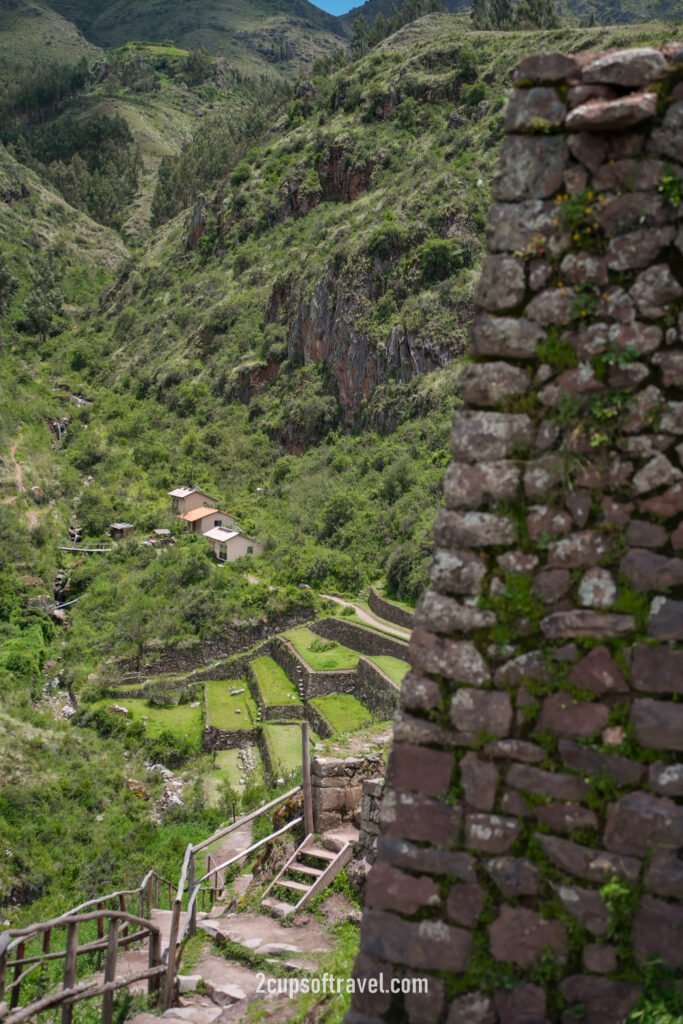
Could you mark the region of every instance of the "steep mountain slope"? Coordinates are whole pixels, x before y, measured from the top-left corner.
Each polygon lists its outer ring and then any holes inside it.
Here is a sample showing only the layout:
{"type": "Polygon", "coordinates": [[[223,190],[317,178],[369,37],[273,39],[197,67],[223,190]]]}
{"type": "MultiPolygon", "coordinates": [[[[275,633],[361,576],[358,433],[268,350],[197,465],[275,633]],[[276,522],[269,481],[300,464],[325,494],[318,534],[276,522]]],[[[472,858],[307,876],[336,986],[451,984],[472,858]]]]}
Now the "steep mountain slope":
{"type": "Polygon", "coordinates": [[[181,0],[116,0],[112,3],[107,0],[49,0],[53,9],[79,27],[89,40],[99,46],[108,47],[139,40],[160,42],[170,40],[178,46],[186,48],[206,47],[209,52],[227,57],[235,66],[246,72],[259,71],[268,74],[290,74],[312,63],[317,58],[344,44],[344,32],[337,19],[325,13],[306,0],[194,0],[188,3],[181,0]]]}
{"type": "MultiPolygon", "coordinates": [[[[349,32],[354,20],[362,14],[365,18],[368,24],[372,25],[377,15],[381,14],[383,18],[388,19],[391,15],[394,6],[401,7],[401,3],[396,3],[396,0],[365,0],[365,2],[355,6],[345,14],[338,18],[349,32]]],[[[466,0],[442,0],[442,7],[443,11],[458,12],[466,10],[472,5],[466,0]]]]}
{"type": "Polygon", "coordinates": [[[86,39],[80,30],[68,18],[63,16],[48,4],[33,0],[0,0],[0,81],[9,81],[18,70],[35,66],[37,62],[61,62],[75,64],[82,55],[91,60],[97,55],[98,47],[86,39]]]}
{"type": "MultiPolygon", "coordinates": [[[[88,210],[96,206],[87,195],[93,183],[85,176],[82,159],[92,172],[106,142],[113,137],[116,150],[116,166],[98,167],[99,173],[117,178],[122,173],[123,157],[139,152],[137,182],[116,219],[126,237],[139,241],[149,233],[152,200],[162,160],[175,158],[196,135],[210,135],[216,152],[226,155],[213,175],[219,178],[231,151],[260,131],[266,112],[284,87],[274,79],[242,75],[231,67],[225,58],[198,57],[190,51],[160,44],[131,43],[107,52],[77,77],[77,86],[58,100],[28,78],[18,86],[19,93],[7,107],[5,123],[0,125],[0,138],[29,154],[72,204],[88,210]]],[[[46,67],[38,77],[44,83],[49,72],[46,67]]],[[[99,218],[112,224],[113,216],[99,218]]]]}

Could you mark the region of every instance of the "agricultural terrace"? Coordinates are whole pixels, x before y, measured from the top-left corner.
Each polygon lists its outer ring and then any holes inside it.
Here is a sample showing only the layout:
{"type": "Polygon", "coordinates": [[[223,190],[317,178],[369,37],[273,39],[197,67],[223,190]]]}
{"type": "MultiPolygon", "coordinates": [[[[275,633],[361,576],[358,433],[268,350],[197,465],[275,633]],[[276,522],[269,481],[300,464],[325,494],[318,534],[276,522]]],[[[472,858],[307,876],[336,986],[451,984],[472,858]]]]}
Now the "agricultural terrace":
{"type": "MultiPolygon", "coordinates": [[[[271,759],[274,771],[286,774],[300,769],[302,761],[302,731],[300,722],[282,723],[273,723],[265,722],[262,727],[264,740],[271,759]]],[[[320,742],[320,738],[311,730],[309,734],[311,743],[320,742]]]]}
{"type": "Polygon", "coordinates": [[[334,733],[349,733],[365,728],[373,722],[373,715],[367,708],[351,695],[341,694],[343,695],[330,695],[313,698],[310,703],[318,710],[329,724],[334,733]]]}
{"type": "Polygon", "coordinates": [[[390,656],[375,656],[370,659],[375,664],[398,686],[400,686],[406,673],[408,672],[410,666],[403,660],[390,656]]]}
{"type": "MultiPolygon", "coordinates": [[[[129,722],[143,721],[147,734],[153,738],[158,738],[162,733],[167,732],[178,738],[189,740],[198,747],[201,742],[203,725],[201,704],[194,707],[189,704],[180,704],[169,707],[158,707],[149,704],[147,700],[138,698],[126,699],[117,704],[128,711],[126,718],[129,722]]],[[[109,709],[113,702],[109,699],[96,702],[89,710],[109,709]]],[[[112,716],[119,713],[111,711],[112,716]]]]}
{"type": "Polygon", "coordinates": [[[250,663],[264,702],[265,706],[276,706],[291,703],[301,703],[300,696],[296,688],[284,671],[271,657],[257,657],[250,663]]]}
{"type": "Polygon", "coordinates": [[[313,671],[322,671],[352,669],[356,668],[360,657],[359,653],[333,641],[321,639],[306,627],[296,627],[283,634],[292,644],[299,655],[303,658],[313,671]]]}
{"type": "Polygon", "coordinates": [[[221,730],[228,731],[252,728],[257,721],[257,707],[247,688],[245,680],[222,680],[207,682],[206,687],[207,721],[210,725],[221,730]],[[244,692],[233,696],[231,691],[244,688],[244,692]]]}

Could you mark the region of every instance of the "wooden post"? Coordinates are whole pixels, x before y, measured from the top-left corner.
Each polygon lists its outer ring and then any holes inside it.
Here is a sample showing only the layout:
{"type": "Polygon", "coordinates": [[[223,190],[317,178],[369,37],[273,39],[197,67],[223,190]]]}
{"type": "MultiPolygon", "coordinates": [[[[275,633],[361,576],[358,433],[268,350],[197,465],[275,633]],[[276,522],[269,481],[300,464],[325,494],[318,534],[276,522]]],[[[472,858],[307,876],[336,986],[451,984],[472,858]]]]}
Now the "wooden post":
{"type": "Polygon", "coordinates": [[[5,990],[7,955],[7,949],[11,940],[9,934],[6,932],[0,935],[0,1004],[3,1002],[5,990]]]}
{"type": "MultiPolygon", "coordinates": [[[[104,935],[104,918],[99,918],[97,921],[97,935],[98,939],[103,939],[104,935]]],[[[104,904],[101,902],[97,904],[97,911],[104,911],[104,904]]]]}
{"type": "MultiPolygon", "coordinates": [[[[109,924],[107,949],[104,976],[105,984],[115,980],[118,951],[118,943],[119,921],[113,918],[109,924]]],[[[114,992],[104,992],[102,1006],[102,1024],[112,1024],[113,1014],[114,992]]]]}
{"type": "MultiPolygon", "coordinates": [[[[160,932],[150,932],[149,945],[149,968],[160,966],[162,962],[162,937],[160,932]]],[[[158,1003],[159,992],[161,983],[161,975],[156,975],[148,980],[148,995],[150,998],[155,997],[155,1004],[158,1003]]]]}
{"type": "Polygon", "coordinates": [[[22,963],[25,953],[25,942],[21,941],[17,948],[16,955],[17,962],[14,971],[14,980],[15,984],[12,990],[10,1001],[10,1009],[12,1010],[16,1008],[19,1002],[20,984],[16,984],[22,972],[22,963]]]}
{"type": "Polygon", "coordinates": [[[309,732],[309,723],[305,718],[302,722],[302,772],[303,794],[304,818],[304,830],[306,835],[313,833],[314,829],[313,820],[310,761],[309,732]]]}
{"type": "MultiPolygon", "coordinates": [[[[73,988],[76,977],[77,956],[78,942],[78,925],[75,921],[67,925],[67,934],[65,963],[63,981],[63,991],[65,992],[73,988]]],[[[61,1016],[62,1024],[72,1024],[73,1009],[73,1005],[65,1003],[62,1006],[62,1012],[61,1016]]]]}
{"type": "Polygon", "coordinates": [[[168,962],[165,984],[163,1003],[163,1007],[164,1011],[170,1008],[173,1001],[175,978],[176,949],[179,929],[179,923],[181,908],[182,893],[178,893],[172,908],[172,914],[168,950],[168,962]]]}
{"type": "Polygon", "coordinates": [[[154,887],[155,879],[153,875],[150,875],[147,887],[147,915],[151,920],[152,912],[154,908],[154,887]]]}
{"type": "Polygon", "coordinates": [[[235,801],[232,801],[232,811],[233,823],[235,823],[236,819],[236,805],[235,801]]]}
{"type": "MultiPolygon", "coordinates": [[[[195,887],[196,865],[195,853],[193,851],[190,855],[188,869],[188,901],[191,900],[192,894],[195,887]]],[[[188,935],[192,937],[196,934],[197,910],[197,900],[195,899],[191,905],[189,926],[188,931],[188,935]]]]}
{"type": "MultiPolygon", "coordinates": [[[[126,913],[126,905],[125,896],[121,893],[119,896],[119,907],[122,912],[126,913]]],[[[128,935],[128,924],[126,923],[123,927],[122,932],[122,936],[125,937],[128,935]]]]}

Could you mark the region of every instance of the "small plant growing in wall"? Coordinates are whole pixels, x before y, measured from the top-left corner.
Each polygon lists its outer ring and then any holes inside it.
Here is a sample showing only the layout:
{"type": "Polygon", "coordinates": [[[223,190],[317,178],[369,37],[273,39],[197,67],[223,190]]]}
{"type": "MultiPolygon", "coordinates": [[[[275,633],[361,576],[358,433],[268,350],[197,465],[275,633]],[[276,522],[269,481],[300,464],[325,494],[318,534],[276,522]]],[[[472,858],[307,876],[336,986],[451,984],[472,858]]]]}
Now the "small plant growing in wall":
{"type": "Polygon", "coordinates": [[[556,224],[562,223],[570,230],[573,247],[579,250],[589,250],[597,247],[601,239],[602,230],[597,219],[597,212],[601,204],[605,202],[603,195],[596,195],[591,189],[586,189],[571,197],[567,192],[557,197],[558,215],[555,219],[556,224]]]}
{"type": "Polygon", "coordinates": [[[683,184],[680,177],[673,173],[670,166],[666,163],[665,167],[667,172],[662,179],[658,187],[658,191],[666,197],[674,208],[678,208],[683,198],[683,184]]]}

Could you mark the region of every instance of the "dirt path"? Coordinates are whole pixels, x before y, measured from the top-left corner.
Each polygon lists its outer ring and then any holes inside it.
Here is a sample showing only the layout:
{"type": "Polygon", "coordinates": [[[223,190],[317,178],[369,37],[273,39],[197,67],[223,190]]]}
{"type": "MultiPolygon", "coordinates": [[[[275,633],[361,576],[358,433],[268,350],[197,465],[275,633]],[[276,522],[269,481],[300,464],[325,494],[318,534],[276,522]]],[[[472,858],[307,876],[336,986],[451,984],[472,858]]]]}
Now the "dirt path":
{"type": "Polygon", "coordinates": [[[410,631],[382,619],[369,612],[361,606],[354,603],[329,594],[321,594],[322,597],[335,602],[343,606],[353,608],[356,614],[361,620],[367,624],[406,641],[410,639],[410,631]]]}
{"type": "MultiPolygon", "coordinates": [[[[253,822],[248,822],[237,829],[209,848],[206,853],[211,855],[215,864],[221,864],[243,850],[248,848],[253,841],[253,822]]],[[[207,855],[202,866],[202,871],[209,871],[208,857],[207,855]]]]}
{"type": "MultiPolygon", "coordinates": [[[[16,458],[16,453],[17,449],[21,443],[23,435],[23,427],[20,423],[19,428],[19,434],[18,438],[10,448],[10,455],[14,469],[15,481],[19,494],[25,490],[23,480],[23,474],[21,466],[16,458]]],[[[3,499],[2,503],[7,504],[11,503],[15,500],[17,495],[13,495],[3,499]]]]}

